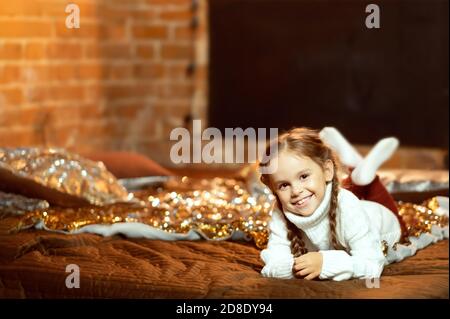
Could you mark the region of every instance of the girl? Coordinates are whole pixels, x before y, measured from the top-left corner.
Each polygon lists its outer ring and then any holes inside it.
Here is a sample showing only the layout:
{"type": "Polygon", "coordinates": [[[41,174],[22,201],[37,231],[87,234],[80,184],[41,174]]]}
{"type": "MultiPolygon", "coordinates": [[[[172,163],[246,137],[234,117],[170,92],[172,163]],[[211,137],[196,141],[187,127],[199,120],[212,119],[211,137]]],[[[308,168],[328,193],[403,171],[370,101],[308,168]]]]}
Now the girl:
{"type": "Polygon", "coordinates": [[[397,139],[389,138],[381,140],[364,160],[335,128],[325,128],[319,135],[316,131],[304,128],[295,128],[280,136],[276,142],[279,148],[275,155],[268,151],[274,146],[269,144],[267,154],[273,155],[263,166],[269,165],[270,161],[277,161],[277,170],[271,174],[262,174],[261,181],[270,188],[276,197],[278,206],[281,211],[274,210],[270,224],[270,234],[267,248],[260,253],[265,265],[261,274],[267,277],[287,278],[300,277],[310,280],[316,278],[322,279],[345,280],[352,278],[379,278],[386,264],[403,259],[429,243],[422,240],[420,245],[405,246],[401,249],[385,251],[387,247],[392,247],[402,239],[402,230],[405,239],[406,233],[402,220],[398,215],[395,203],[381,183],[376,175],[377,168],[392,155],[398,145],[397,139]],[[337,175],[337,162],[332,148],[340,155],[343,163],[351,168],[351,177],[345,182],[361,199],[351,192],[340,187],[337,175]]]}

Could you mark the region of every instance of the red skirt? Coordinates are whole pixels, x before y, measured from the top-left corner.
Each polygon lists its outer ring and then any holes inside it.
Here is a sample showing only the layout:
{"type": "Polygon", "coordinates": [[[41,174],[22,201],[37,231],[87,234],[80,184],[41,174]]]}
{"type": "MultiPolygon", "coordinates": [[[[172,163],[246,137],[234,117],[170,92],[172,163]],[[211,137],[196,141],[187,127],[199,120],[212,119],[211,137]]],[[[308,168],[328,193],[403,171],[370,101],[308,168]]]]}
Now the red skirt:
{"type": "Polygon", "coordinates": [[[341,182],[341,186],[346,189],[350,191],[357,196],[361,200],[373,201],[378,203],[384,206],[394,213],[398,220],[400,224],[402,237],[401,238],[401,243],[408,237],[406,225],[403,219],[399,214],[398,208],[396,203],[394,199],[381,182],[378,176],[368,185],[360,186],[354,184],[349,176],[341,182]]]}

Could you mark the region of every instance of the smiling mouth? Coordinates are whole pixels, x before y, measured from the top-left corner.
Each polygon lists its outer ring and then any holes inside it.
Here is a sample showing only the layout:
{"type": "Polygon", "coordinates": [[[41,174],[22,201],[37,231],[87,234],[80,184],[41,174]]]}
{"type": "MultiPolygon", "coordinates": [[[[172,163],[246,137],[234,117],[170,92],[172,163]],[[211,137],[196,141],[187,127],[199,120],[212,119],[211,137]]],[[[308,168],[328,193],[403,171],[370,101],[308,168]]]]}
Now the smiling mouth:
{"type": "Polygon", "coordinates": [[[305,197],[297,201],[292,203],[293,205],[297,207],[301,207],[305,205],[313,195],[313,194],[310,195],[305,197]]]}

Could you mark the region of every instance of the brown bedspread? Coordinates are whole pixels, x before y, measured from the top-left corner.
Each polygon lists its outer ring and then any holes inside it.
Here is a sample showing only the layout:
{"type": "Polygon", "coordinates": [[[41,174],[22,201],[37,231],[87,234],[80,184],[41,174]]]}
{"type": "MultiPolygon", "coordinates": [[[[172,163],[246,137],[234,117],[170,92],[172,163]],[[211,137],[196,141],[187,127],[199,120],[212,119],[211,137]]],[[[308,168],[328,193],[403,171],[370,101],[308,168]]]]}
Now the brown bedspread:
{"type": "Polygon", "coordinates": [[[263,265],[259,257],[259,250],[249,243],[225,242],[187,241],[169,242],[144,239],[126,239],[119,236],[103,237],[91,234],[69,235],[50,233],[44,231],[30,230],[14,234],[6,234],[13,219],[0,220],[0,298],[7,298],[280,298],[449,298],[448,239],[426,248],[407,260],[386,267],[379,288],[367,288],[364,280],[351,280],[343,282],[269,279],[261,277],[259,273],[263,265]],[[67,289],[64,281],[68,275],[65,271],[68,264],[77,264],[80,268],[80,289],[67,289]]]}

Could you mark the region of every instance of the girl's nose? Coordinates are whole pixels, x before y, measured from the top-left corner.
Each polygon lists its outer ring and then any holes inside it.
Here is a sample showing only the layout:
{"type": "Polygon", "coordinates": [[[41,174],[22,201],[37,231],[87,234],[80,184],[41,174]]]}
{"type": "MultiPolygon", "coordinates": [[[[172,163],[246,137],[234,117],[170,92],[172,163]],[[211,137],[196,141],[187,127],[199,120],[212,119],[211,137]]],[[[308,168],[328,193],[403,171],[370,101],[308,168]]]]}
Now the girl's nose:
{"type": "Polygon", "coordinates": [[[297,197],[302,191],[301,187],[294,185],[293,184],[292,192],[291,196],[293,197],[297,197]]]}

